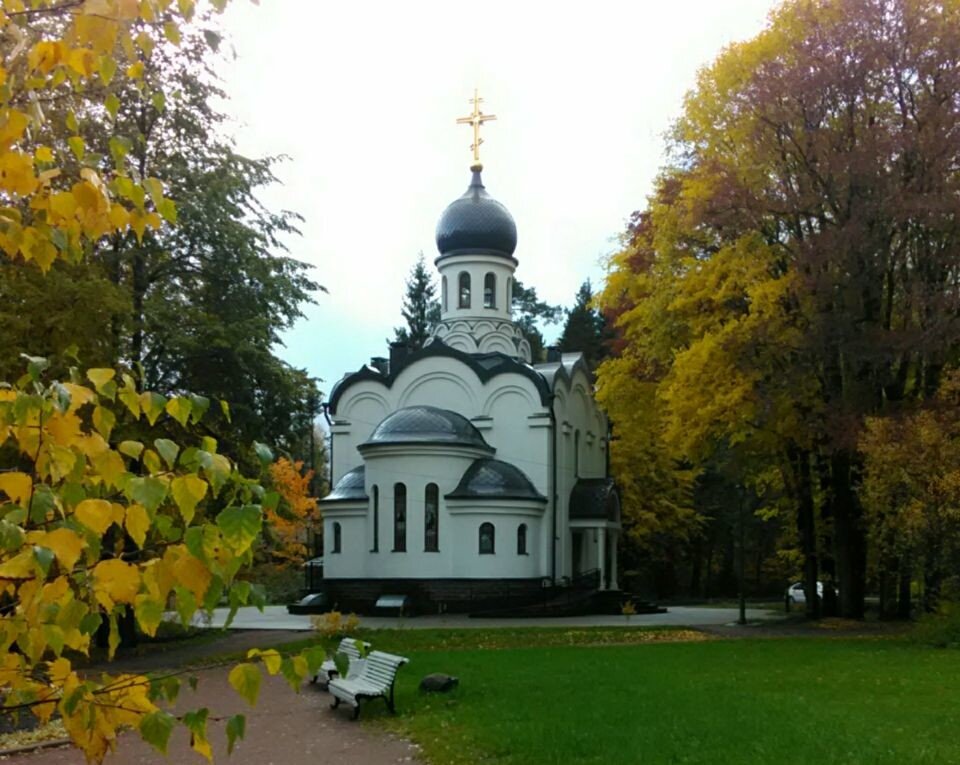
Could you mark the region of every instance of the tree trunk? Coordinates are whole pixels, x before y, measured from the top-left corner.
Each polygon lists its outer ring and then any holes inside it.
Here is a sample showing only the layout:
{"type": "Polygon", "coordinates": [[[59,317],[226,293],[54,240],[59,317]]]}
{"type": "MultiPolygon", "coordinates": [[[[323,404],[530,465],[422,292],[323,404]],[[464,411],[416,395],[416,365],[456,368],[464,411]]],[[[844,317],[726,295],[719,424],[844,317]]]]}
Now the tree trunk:
{"type": "Polygon", "coordinates": [[[862,618],[864,613],[866,562],[866,539],[862,522],[862,509],[852,485],[853,473],[851,455],[845,451],[840,451],[831,456],[831,483],[833,492],[836,564],[840,593],[839,614],[847,618],[862,618]]]}
{"type": "Polygon", "coordinates": [[[820,601],[817,592],[818,575],[819,571],[817,552],[814,506],[809,451],[797,449],[793,451],[791,462],[796,488],[797,510],[797,526],[804,563],[803,568],[803,581],[806,598],[806,614],[808,618],[819,619],[821,614],[820,601]]]}
{"type": "Polygon", "coordinates": [[[899,576],[899,580],[897,610],[897,618],[904,620],[909,620],[912,616],[912,598],[911,594],[912,578],[912,565],[908,555],[903,555],[900,560],[898,568],[899,576]]]}
{"type": "Polygon", "coordinates": [[[897,618],[897,560],[891,556],[885,555],[881,557],[879,574],[880,618],[884,620],[897,618]]]}
{"type": "Polygon", "coordinates": [[[692,567],[689,588],[689,593],[690,597],[697,597],[701,590],[702,559],[703,561],[702,539],[698,536],[694,542],[692,553],[692,567]]]}
{"type": "Polygon", "coordinates": [[[818,481],[822,498],[820,510],[820,566],[825,582],[821,607],[823,616],[836,616],[839,612],[839,605],[836,587],[837,578],[836,563],[833,552],[834,544],[834,518],[833,494],[830,484],[830,468],[829,461],[822,453],[818,453],[815,460],[818,481]]]}

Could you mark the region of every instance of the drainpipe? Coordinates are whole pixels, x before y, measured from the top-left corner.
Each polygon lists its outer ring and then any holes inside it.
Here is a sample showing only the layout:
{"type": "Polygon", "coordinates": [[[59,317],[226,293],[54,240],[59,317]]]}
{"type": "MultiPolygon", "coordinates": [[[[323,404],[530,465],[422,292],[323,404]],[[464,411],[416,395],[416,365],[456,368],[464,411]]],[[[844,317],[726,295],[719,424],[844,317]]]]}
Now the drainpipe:
{"type": "Polygon", "coordinates": [[[555,399],[555,394],[551,393],[549,401],[549,412],[551,424],[552,439],[551,484],[552,523],[551,538],[551,581],[555,586],[557,579],[557,504],[558,500],[557,483],[557,440],[558,432],[556,415],[554,407],[555,399]]]}
{"type": "Polygon", "coordinates": [[[322,409],[324,417],[330,431],[330,444],[328,452],[329,468],[329,489],[332,490],[334,482],[334,439],[332,431],[332,421],[329,413],[330,407],[329,402],[322,402],[322,409]]]}

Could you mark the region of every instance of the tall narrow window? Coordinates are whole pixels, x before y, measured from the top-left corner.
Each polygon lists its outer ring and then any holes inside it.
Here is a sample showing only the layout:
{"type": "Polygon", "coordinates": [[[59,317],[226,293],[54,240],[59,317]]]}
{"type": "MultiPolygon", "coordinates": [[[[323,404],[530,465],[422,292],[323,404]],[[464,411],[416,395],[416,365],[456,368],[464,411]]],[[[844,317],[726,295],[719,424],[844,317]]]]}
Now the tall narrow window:
{"type": "Polygon", "coordinates": [[[394,487],[394,552],[406,552],[406,486],[402,483],[396,483],[394,487]]]}
{"type": "Polygon", "coordinates": [[[575,431],[574,448],[574,468],[575,478],[580,478],[580,430],[575,431]]]}
{"type": "Polygon", "coordinates": [[[484,285],[484,308],[496,308],[496,276],[493,272],[485,274],[484,285]]]}
{"type": "Polygon", "coordinates": [[[442,309],[445,313],[448,309],[448,281],[446,276],[443,276],[441,284],[442,288],[442,309]]]}
{"type": "Polygon", "coordinates": [[[339,522],[333,522],[333,547],[331,551],[333,553],[340,553],[341,551],[342,536],[341,525],[339,522]]]}
{"type": "Polygon", "coordinates": [[[379,552],[379,494],[378,485],[373,485],[373,516],[372,520],[373,528],[373,539],[371,552],[379,552]]]}
{"type": "Polygon", "coordinates": [[[466,272],[461,272],[458,277],[458,307],[462,309],[471,307],[471,290],[470,275],[466,272]]]}
{"type": "Polygon", "coordinates": [[[438,485],[431,483],[426,486],[425,495],[424,538],[424,550],[428,552],[438,552],[439,496],[438,485]]]}
{"type": "Polygon", "coordinates": [[[512,314],[512,308],[513,296],[512,292],[513,288],[513,281],[511,277],[506,278],[505,305],[508,314],[512,314]]]}
{"type": "Polygon", "coordinates": [[[494,554],[495,550],[495,529],[493,523],[485,522],[479,526],[479,554],[494,554]]]}
{"type": "Polygon", "coordinates": [[[520,524],[517,533],[517,555],[527,555],[527,524],[520,524]]]}

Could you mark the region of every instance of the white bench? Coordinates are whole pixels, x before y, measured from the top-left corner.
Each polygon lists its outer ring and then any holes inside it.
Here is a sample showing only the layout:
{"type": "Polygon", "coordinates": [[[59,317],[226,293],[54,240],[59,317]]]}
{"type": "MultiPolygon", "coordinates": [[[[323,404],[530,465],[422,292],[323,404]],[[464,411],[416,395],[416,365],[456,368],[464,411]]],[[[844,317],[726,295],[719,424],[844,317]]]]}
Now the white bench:
{"type": "Polygon", "coordinates": [[[353,719],[358,719],[360,712],[360,700],[382,697],[391,713],[395,713],[394,696],[394,686],[397,672],[401,666],[409,662],[408,658],[373,650],[367,657],[359,673],[354,676],[332,679],[328,685],[328,691],[335,697],[331,708],[337,708],[342,701],[354,707],[353,719]]]}
{"type": "MultiPolygon", "coordinates": [[[[348,657],[349,661],[348,677],[353,677],[361,671],[363,660],[360,656],[359,644],[363,646],[365,652],[369,649],[371,644],[367,642],[362,642],[352,638],[345,637],[340,642],[335,653],[342,653],[348,657]]],[[[311,682],[316,683],[322,680],[325,684],[340,673],[333,658],[324,661],[316,675],[312,678],[311,682]]]]}

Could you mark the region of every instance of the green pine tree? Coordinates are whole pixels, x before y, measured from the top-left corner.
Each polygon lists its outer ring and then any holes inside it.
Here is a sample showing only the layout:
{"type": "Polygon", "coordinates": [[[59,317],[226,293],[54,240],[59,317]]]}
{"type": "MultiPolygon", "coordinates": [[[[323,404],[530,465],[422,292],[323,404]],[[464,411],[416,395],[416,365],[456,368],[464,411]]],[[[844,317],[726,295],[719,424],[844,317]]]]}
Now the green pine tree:
{"type": "Polygon", "coordinates": [[[432,277],[425,264],[424,254],[421,252],[406,282],[402,313],[407,326],[395,328],[394,342],[406,344],[411,350],[418,350],[424,346],[440,319],[440,303],[436,296],[437,289],[432,277]]]}
{"type": "Polygon", "coordinates": [[[567,352],[581,351],[589,365],[593,368],[606,357],[609,332],[603,315],[592,306],[593,296],[591,281],[587,278],[579,288],[573,308],[566,310],[567,319],[559,341],[560,350],[567,352]]]}

